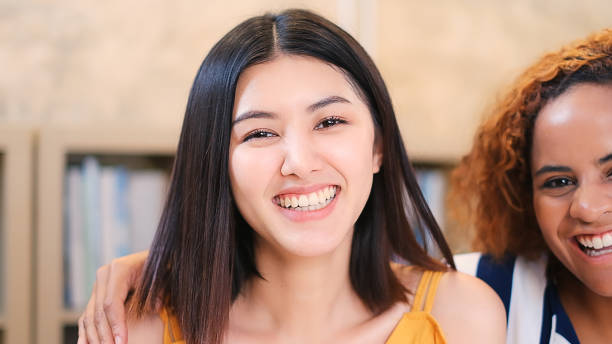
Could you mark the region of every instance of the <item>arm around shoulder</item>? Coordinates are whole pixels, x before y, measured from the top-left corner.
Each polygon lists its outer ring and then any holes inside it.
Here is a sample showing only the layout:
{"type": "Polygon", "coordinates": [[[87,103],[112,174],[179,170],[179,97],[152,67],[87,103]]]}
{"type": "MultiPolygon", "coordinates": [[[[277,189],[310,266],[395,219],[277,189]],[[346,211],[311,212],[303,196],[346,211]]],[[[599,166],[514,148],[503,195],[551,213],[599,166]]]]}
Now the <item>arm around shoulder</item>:
{"type": "Polygon", "coordinates": [[[129,344],[163,344],[163,335],[164,325],[159,315],[157,314],[147,314],[142,317],[137,319],[131,316],[128,320],[128,340],[129,344]]]}
{"type": "Polygon", "coordinates": [[[432,311],[432,315],[437,319],[449,343],[506,343],[506,318],[504,306],[496,293],[486,283],[475,277],[459,272],[452,271],[444,274],[440,282],[432,311]]]}

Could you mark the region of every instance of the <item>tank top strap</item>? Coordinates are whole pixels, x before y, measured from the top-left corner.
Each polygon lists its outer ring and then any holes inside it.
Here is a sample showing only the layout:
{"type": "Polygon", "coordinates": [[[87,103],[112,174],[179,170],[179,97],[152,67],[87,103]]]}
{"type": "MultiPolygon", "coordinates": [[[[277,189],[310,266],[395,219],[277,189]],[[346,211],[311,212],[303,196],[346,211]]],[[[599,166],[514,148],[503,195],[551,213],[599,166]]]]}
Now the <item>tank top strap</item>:
{"type": "Polygon", "coordinates": [[[432,276],[431,281],[429,285],[429,288],[425,302],[424,310],[426,313],[430,313],[433,307],[434,301],[439,283],[443,273],[442,271],[435,271],[437,272],[432,272],[432,276]]]}
{"type": "Polygon", "coordinates": [[[423,311],[430,314],[434,302],[435,296],[439,282],[443,272],[426,270],[423,273],[420,281],[416,291],[411,312],[416,312],[423,311]]]}
{"type": "Polygon", "coordinates": [[[423,299],[426,292],[427,286],[431,278],[431,271],[425,270],[422,275],[415,294],[412,307],[411,308],[411,312],[415,312],[422,311],[423,299]]]}
{"type": "Polygon", "coordinates": [[[184,343],[182,339],[182,335],[178,323],[177,319],[164,307],[160,312],[160,316],[164,325],[164,329],[163,342],[165,344],[180,343],[184,343]]]}

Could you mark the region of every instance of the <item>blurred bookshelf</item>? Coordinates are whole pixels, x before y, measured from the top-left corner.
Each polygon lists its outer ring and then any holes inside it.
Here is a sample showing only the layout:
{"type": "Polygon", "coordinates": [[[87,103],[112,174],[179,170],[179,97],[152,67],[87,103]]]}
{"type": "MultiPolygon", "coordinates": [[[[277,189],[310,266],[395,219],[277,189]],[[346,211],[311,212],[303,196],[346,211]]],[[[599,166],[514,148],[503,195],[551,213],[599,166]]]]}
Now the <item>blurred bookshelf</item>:
{"type": "MultiPolygon", "coordinates": [[[[131,176],[141,174],[158,182],[139,186],[141,190],[162,189],[163,197],[148,195],[148,199],[156,198],[157,209],[165,199],[166,184],[159,182],[168,180],[178,140],[179,128],[130,128],[123,126],[70,127],[50,126],[40,128],[37,141],[36,208],[37,233],[36,258],[34,274],[36,278],[35,301],[34,342],[38,344],[52,344],[75,343],[77,338],[77,321],[89,296],[97,268],[112,257],[147,248],[157,225],[159,210],[126,216],[131,219],[148,219],[139,227],[149,229],[141,234],[134,234],[123,224],[113,237],[119,237],[124,233],[130,233],[110,250],[111,254],[104,254],[106,245],[103,233],[107,233],[105,222],[116,216],[107,216],[108,208],[103,204],[115,204],[120,212],[129,210],[131,204],[137,204],[141,202],[129,202],[129,191],[122,195],[116,191],[110,203],[104,193],[109,194],[102,185],[121,185],[118,190],[131,190],[123,183],[137,179],[131,176]],[[75,232],[74,223],[82,223],[82,227],[75,232]],[[142,246],[133,246],[134,241],[142,246]],[[82,237],[75,236],[79,231],[82,237]],[[131,240],[135,236],[140,240],[131,240]]],[[[449,234],[445,203],[449,171],[453,168],[454,159],[440,159],[440,155],[433,155],[429,159],[425,151],[416,160],[415,169],[419,183],[434,215],[444,229],[445,235],[449,234]]],[[[461,245],[450,240],[453,248],[461,245]]],[[[0,166],[4,165],[2,158],[0,166]]]]}
{"type": "Polygon", "coordinates": [[[36,276],[42,283],[37,283],[36,302],[36,343],[55,344],[77,342],[77,321],[91,292],[97,268],[114,257],[148,248],[156,228],[163,203],[178,139],[179,128],[130,128],[123,126],[96,127],[44,127],[40,130],[38,162],[38,238],[36,276]]]}
{"type": "Polygon", "coordinates": [[[33,155],[33,130],[27,125],[5,123],[0,125],[0,305],[0,343],[31,343],[32,305],[31,301],[32,285],[32,199],[33,171],[32,167],[33,155]]]}
{"type": "Polygon", "coordinates": [[[417,160],[413,165],[419,186],[435,218],[443,232],[446,239],[451,249],[454,254],[467,252],[471,251],[472,234],[468,232],[463,228],[455,223],[449,214],[447,201],[450,184],[450,175],[456,163],[456,159],[449,158],[445,159],[424,159],[421,155],[421,160],[417,160]]]}

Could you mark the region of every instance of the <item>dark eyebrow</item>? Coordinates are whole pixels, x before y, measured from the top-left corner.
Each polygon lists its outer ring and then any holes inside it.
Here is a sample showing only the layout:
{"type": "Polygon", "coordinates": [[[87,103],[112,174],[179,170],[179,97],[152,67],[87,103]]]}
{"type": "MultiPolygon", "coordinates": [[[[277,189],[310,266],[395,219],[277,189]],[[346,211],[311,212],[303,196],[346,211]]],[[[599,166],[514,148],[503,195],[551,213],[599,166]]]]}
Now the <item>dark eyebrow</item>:
{"type": "Polygon", "coordinates": [[[248,119],[257,118],[272,118],[276,117],[274,114],[266,112],[258,111],[248,111],[246,112],[241,114],[237,116],[237,118],[232,122],[232,126],[233,126],[240,122],[248,119]]]}
{"type": "Polygon", "coordinates": [[[611,160],[612,160],[612,153],[611,153],[599,159],[598,162],[599,165],[602,165],[607,162],[611,160]]]}
{"type": "MultiPolygon", "coordinates": [[[[336,103],[351,103],[350,101],[342,97],[338,96],[329,96],[307,107],[308,112],[313,112],[328,105],[336,103]]],[[[272,113],[265,112],[259,111],[248,111],[241,114],[236,117],[236,119],[232,122],[232,126],[233,126],[240,122],[248,119],[257,118],[272,118],[277,117],[272,113]]]]}
{"type": "Polygon", "coordinates": [[[571,172],[570,168],[566,166],[556,166],[546,165],[536,171],[534,175],[535,176],[550,172],[571,172]]]}
{"type": "Polygon", "coordinates": [[[338,96],[329,96],[307,107],[308,112],[313,112],[328,105],[336,103],[351,103],[350,101],[342,97],[338,96]]]}

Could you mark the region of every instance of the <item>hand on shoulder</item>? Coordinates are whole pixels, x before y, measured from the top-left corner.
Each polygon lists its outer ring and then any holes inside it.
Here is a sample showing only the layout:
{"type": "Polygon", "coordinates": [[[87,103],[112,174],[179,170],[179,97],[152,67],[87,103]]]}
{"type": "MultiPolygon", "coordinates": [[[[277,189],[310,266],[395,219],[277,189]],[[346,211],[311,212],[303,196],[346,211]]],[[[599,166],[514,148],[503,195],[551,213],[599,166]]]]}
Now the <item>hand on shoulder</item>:
{"type": "Polygon", "coordinates": [[[505,343],[506,337],[506,318],[504,306],[496,293],[486,283],[475,277],[457,271],[449,271],[443,275],[440,281],[432,311],[433,315],[440,325],[449,343],[505,343]]]}
{"type": "Polygon", "coordinates": [[[158,313],[149,313],[151,314],[146,314],[139,318],[129,314],[127,322],[129,337],[129,344],[163,344],[163,337],[164,325],[158,313]]]}

